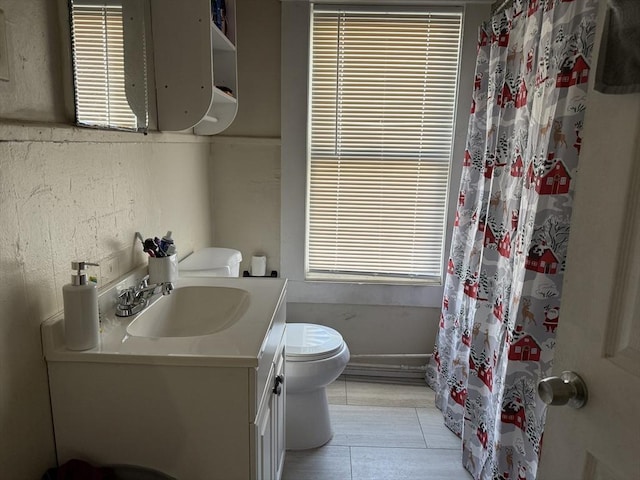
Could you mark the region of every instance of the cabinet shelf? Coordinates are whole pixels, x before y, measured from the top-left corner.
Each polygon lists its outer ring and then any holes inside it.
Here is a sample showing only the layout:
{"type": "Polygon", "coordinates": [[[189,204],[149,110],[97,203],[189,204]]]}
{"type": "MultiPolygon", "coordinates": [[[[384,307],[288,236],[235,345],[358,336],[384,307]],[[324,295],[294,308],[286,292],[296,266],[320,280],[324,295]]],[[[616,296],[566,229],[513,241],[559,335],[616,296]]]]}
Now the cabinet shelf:
{"type": "Polygon", "coordinates": [[[162,131],[183,131],[192,129],[193,133],[200,135],[213,135],[225,130],[233,121],[237,112],[237,62],[235,20],[235,0],[226,0],[227,14],[227,34],[223,33],[211,19],[211,0],[197,0],[181,3],[179,8],[174,0],[154,0],[151,5],[152,28],[154,43],[158,128],[162,131]],[[233,96],[222,91],[214,85],[226,87],[233,91],[233,96]]]}
{"type": "Polygon", "coordinates": [[[224,92],[220,89],[216,87],[214,87],[214,104],[217,103],[226,103],[235,104],[237,103],[237,99],[235,97],[224,92]]]}
{"type": "Polygon", "coordinates": [[[212,44],[214,50],[235,52],[236,48],[234,44],[213,22],[211,22],[212,36],[212,44]]]}

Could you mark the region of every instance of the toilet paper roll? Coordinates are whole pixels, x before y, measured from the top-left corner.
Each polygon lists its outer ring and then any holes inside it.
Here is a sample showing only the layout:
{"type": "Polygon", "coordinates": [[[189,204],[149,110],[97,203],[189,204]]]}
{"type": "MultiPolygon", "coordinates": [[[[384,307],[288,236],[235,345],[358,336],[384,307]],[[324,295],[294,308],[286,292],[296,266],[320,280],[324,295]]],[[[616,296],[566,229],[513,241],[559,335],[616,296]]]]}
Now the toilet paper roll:
{"type": "Polygon", "coordinates": [[[253,256],[251,260],[251,276],[266,276],[266,262],[267,260],[266,256],[253,256]]]}

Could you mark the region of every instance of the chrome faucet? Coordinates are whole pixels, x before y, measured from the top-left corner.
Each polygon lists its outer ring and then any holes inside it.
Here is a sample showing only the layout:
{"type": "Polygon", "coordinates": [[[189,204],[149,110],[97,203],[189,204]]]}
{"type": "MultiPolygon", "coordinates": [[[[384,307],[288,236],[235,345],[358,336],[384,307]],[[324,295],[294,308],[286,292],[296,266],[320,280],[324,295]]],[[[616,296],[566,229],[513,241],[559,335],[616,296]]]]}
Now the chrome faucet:
{"type": "Polygon", "coordinates": [[[116,306],[116,315],[122,317],[132,316],[143,310],[147,305],[149,300],[154,294],[159,293],[166,295],[170,294],[174,287],[173,283],[167,282],[148,285],[148,274],[140,282],[137,286],[130,287],[120,292],[118,296],[118,303],[116,306]]]}

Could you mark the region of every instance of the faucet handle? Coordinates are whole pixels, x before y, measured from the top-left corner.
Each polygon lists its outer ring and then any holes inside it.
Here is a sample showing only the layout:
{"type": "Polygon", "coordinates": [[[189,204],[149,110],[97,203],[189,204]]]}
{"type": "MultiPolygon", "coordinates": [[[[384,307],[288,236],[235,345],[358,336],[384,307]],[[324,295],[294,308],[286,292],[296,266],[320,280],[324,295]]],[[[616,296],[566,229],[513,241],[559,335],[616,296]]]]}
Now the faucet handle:
{"type": "Polygon", "coordinates": [[[130,287],[123,290],[118,293],[118,299],[120,304],[123,305],[129,305],[133,302],[134,298],[134,293],[133,288],[130,287]]]}
{"type": "Polygon", "coordinates": [[[145,275],[140,281],[138,287],[138,289],[143,289],[148,287],[148,285],[149,275],[145,275]]]}

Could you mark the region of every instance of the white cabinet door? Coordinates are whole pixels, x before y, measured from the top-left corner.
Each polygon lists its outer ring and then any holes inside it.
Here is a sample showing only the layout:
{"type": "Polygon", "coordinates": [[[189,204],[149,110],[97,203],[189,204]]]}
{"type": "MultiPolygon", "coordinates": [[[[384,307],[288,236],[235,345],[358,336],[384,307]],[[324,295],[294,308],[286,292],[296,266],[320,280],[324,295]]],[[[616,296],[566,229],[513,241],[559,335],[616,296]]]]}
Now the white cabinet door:
{"type": "Polygon", "coordinates": [[[538,480],[628,480],[640,478],[640,300],[640,120],[640,95],[606,96],[591,90],[583,134],[584,140],[573,219],[554,365],[555,375],[567,370],[577,372],[585,381],[589,394],[588,402],[583,408],[576,410],[566,406],[549,406],[544,436],[538,480]]]}
{"type": "Polygon", "coordinates": [[[274,480],[280,480],[284,468],[285,452],[285,429],[286,387],[284,354],[283,352],[276,358],[274,386],[272,394],[272,421],[274,438],[273,442],[275,475],[274,480]]]}
{"type": "Polygon", "coordinates": [[[256,480],[273,480],[274,476],[273,445],[273,430],[271,401],[267,401],[262,404],[256,425],[256,467],[257,471],[256,480]]]}

